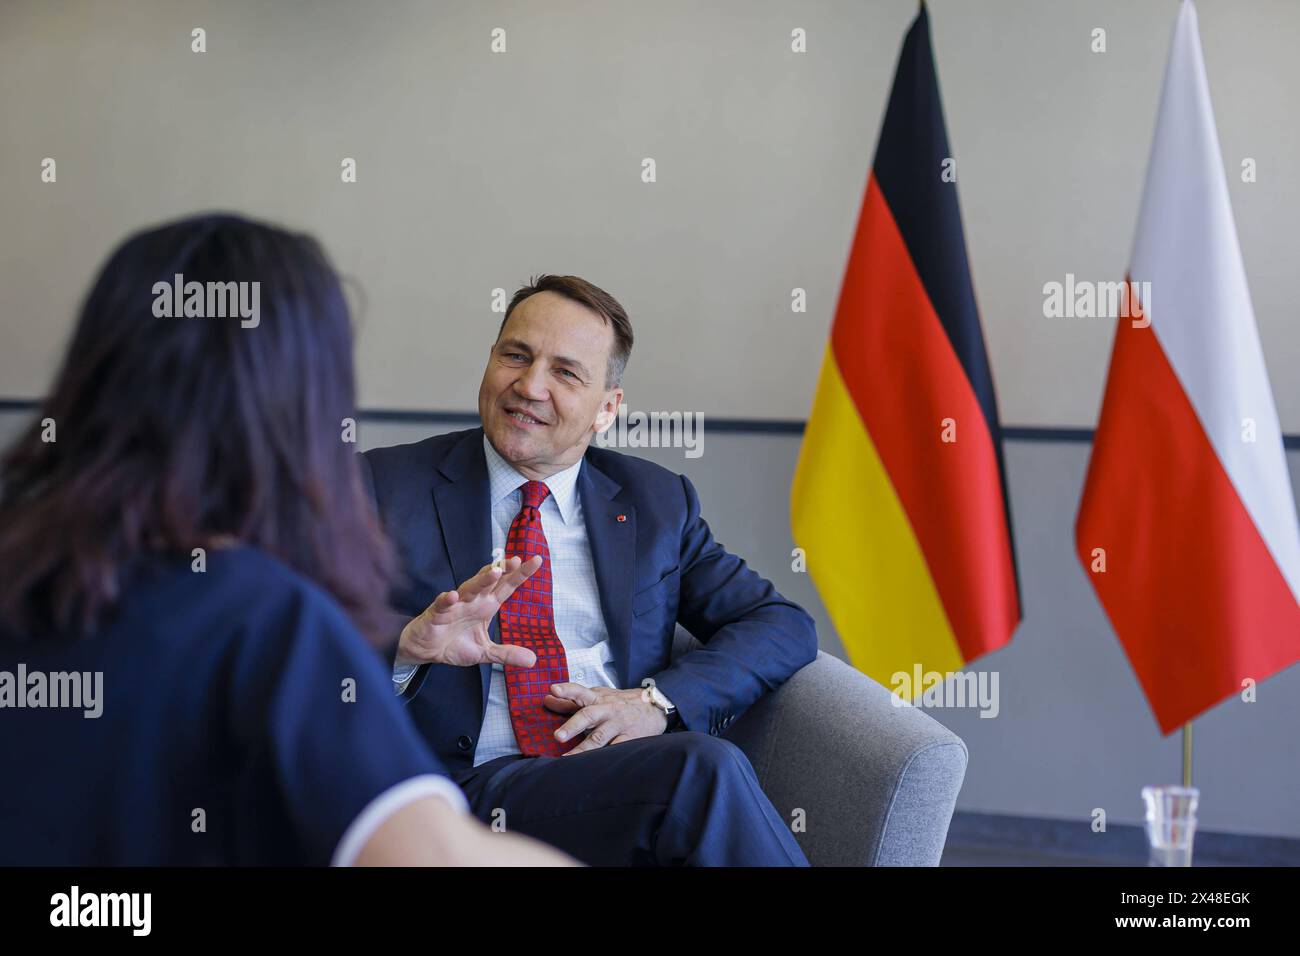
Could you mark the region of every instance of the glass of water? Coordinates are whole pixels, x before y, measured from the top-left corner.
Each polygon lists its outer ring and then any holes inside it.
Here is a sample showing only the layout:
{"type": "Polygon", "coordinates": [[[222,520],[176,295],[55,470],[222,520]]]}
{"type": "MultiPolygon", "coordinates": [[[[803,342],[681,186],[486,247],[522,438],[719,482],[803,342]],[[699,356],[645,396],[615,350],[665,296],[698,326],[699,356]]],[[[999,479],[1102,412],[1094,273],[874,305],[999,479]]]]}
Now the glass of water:
{"type": "Polygon", "coordinates": [[[1145,826],[1149,844],[1149,866],[1169,867],[1174,866],[1191,866],[1194,835],[1197,821],[1196,812],[1199,800],[1199,790],[1193,787],[1173,786],[1150,786],[1142,788],[1142,796],[1146,805],[1145,826]]]}

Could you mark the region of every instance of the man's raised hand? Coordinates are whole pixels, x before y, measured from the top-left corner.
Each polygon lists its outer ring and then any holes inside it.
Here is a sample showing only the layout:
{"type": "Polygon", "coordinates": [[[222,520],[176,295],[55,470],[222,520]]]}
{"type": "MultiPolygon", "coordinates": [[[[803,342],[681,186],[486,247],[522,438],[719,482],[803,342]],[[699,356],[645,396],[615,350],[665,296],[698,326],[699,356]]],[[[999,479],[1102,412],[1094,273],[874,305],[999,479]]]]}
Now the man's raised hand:
{"type": "Polygon", "coordinates": [[[503,603],[520,584],[541,567],[541,555],[535,555],[526,562],[515,556],[499,564],[489,564],[455,590],[441,593],[421,614],[406,625],[401,634],[396,660],[397,664],[445,663],[460,666],[472,666],[485,663],[497,663],[530,668],[536,663],[536,654],[521,646],[497,644],[491,640],[488,627],[503,603]]]}

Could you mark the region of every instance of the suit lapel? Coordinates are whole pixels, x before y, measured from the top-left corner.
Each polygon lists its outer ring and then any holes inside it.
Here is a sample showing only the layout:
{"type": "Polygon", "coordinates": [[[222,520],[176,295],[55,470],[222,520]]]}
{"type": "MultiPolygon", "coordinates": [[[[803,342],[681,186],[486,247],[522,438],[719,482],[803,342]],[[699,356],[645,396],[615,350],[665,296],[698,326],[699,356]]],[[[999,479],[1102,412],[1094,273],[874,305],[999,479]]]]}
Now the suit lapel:
{"type": "MultiPolygon", "coordinates": [[[[470,431],[445,457],[438,467],[439,475],[432,490],[446,551],[456,586],[472,577],[482,566],[492,561],[489,492],[489,482],[483,448],[483,430],[479,428],[470,431]]],[[[486,708],[491,672],[491,665],[479,665],[483,707],[486,708]]]]}
{"type": "Polygon", "coordinates": [[[632,505],[616,500],[621,487],[586,459],[579,474],[579,488],[588,540],[591,548],[597,587],[620,687],[626,687],[630,671],[631,611],[635,574],[636,514],[632,505]]]}

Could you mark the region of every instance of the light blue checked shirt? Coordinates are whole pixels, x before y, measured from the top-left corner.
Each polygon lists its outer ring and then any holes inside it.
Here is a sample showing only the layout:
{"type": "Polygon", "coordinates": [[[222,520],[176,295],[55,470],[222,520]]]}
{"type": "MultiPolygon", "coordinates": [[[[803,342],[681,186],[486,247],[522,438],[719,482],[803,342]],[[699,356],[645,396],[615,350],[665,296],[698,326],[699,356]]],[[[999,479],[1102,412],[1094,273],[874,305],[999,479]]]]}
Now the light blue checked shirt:
{"type": "MultiPolygon", "coordinates": [[[[565,649],[571,681],[588,686],[616,687],[612,654],[601,607],[580,498],[576,490],[582,460],[544,480],[550,493],[540,507],[540,516],[551,559],[553,612],[556,632],[565,649]]],[[[483,442],[488,472],[493,557],[502,556],[509,529],[523,502],[520,487],[527,481],[491,445],[485,436],[483,442]]],[[[509,715],[505,678],[501,664],[493,664],[488,699],[474,759],[475,766],[501,756],[519,752],[509,715]]],[[[394,668],[394,681],[403,686],[416,671],[415,665],[394,668]]]]}

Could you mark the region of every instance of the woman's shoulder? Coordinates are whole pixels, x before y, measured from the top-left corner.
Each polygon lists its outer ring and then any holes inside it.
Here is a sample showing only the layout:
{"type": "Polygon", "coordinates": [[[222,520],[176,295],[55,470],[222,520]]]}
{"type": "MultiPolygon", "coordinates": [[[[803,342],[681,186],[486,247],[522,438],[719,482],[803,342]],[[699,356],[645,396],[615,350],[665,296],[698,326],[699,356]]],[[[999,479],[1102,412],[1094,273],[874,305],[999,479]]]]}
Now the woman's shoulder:
{"type": "MultiPolygon", "coordinates": [[[[272,553],[252,545],[238,545],[230,547],[208,550],[205,555],[206,569],[201,573],[214,573],[218,581],[235,590],[246,590],[252,593],[298,594],[312,600],[333,600],[317,584],[272,553]]],[[[192,561],[191,573],[196,569],[192,561]]]]}
{"type": "Polygon", "coordinates": [[[355,627],[329,592],[276,556],[257,547],[242,545],[228,548],[197,550],[187,557],[154,558],[142,565],[127,587],[121,607],[122,617],[138,619],[141,615],[165,627],[168,621],[208,621],[214,630],[232,634],[268,628],[292,630],[309,622],[315,630],[353,632],[355,627]]]}
{"type": "MultiPolygon", "coordinates": [[[[152,567],[152,574],[137,579],[113,629],[112,640],[166,672],[179,668],[191,686],[201,673],[209,685],[242,700],[267,702],[282,692],[297,693],[293,688],[318,688],[324,681],[336,686],[341,676],[355,676],[380,667],[381,656],[366,640],[343,609],[327,591],[276,556],[258,548],[244,546],[209,550],[205,562],[185,567],[174,560],[152,567]]],[[[243,721],[265,719],[258,705],[248,705],[243,721]]]]}
{"type": "Polygon", "coordinates": [[[276,603],[295,595],[310,601],[332,600],[319,586],[278,557],[256,546],[242,544],[223,548],[196,548],[189,554],[156,554],[141,558],[133,569],[126,584],[126,591],[144,594],[184,594],[190,601],[206,592],[214,598],[233,598],[259,603],[269,600],[276,603]]]}

